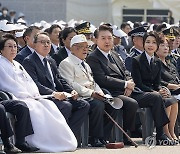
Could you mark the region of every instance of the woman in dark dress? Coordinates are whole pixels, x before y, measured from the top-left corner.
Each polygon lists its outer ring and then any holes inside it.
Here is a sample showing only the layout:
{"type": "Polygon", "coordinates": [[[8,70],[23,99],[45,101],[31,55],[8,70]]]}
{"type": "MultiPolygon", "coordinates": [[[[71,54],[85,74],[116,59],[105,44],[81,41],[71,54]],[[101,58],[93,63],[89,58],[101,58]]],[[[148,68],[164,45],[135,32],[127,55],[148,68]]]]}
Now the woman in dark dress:
{"type": "MultiPolygon", "coordinates": [[[[180,94],[180,82],[179,75],[177,71],[175,66],[171,63],[169,62],[171,61],[166,60],[166,58],[169,52],[169,44],[167,39],[162,37],[160,40],[160,43],[158,51],[157,50],[156,54],[159,58],[161,61],[162,66],[161,73],[161,84],[165,86],[169,89],[170,89],[172,95],[176,95],[180,94]]],[[[172,115],[169,117],[173,119],[169,121],[172,121],[177,118],[178,110],[178,105],[177,103],[173,105],[172,104],[171,110],[173,110],[172,115]]],[[[174,139],[177,139],[177,137],[172,135],[174,139]]],[[[174,125],[175,121],[174,122],[172,125],[174,125]]],[[[172,131],[171,135],[173,133],[172,131]]]]}
{"type": "Polygon", "coordinates": [[[166,59],[167,56],[169,51],[169,47],[168,40],[164,38],[161,38],[160,41],[160,45],[158,51],[156,53],[157,57],[158,56],[162,63],[160,64],[162,64],[161,77],[161,84],[165,86],[169,89],[170,89],[172,95],[176,95],[180,94],[180,82],[179,75],[175,66],[167,60],[166,59]]]}
{"type": "Polygon", "coordinates": [[[154,91],[158,92],[161,96],[163,98],[166,109],[167,114],[170,120],[170,122],[164,126],[164,131],[167,136],[172,140],[177,139],[176,134],[175,136],[174,129],[175,123],[177,116],[177,107],[178,109],[177,100],[173,97],[171,96],[167,88],[163,87],[161,87],[161,62],[158,58],[154,56],[154,53],[158,50],[159,44],[159,38],[156,32],[150,32],[146,34],[145,35],[143,39],[143,44],[145,51],[140,55],[132,59],[132,76],[135,83],[137,87],[146,92],[154,92],[154,91]]]}

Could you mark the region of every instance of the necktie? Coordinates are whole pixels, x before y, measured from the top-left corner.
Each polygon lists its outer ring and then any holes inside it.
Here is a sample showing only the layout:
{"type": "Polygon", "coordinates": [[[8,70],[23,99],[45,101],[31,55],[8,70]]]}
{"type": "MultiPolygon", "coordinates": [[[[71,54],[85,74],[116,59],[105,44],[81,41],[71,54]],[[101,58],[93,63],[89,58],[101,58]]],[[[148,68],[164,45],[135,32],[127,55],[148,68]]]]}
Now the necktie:
{"type": "Polygon", "coordinates": [[[58,46],[56,49],[56,51],[57,53],[60,49],[58,46]]]}
{"type": "Polygon", "coordinates": [[[150,65],[151,71],[153,69],[153,65],[154,61],[152,57],[150,61],[150,65]]]}
{"type": "Polygon", "coordinates": [[[108,58],[111,63],[115,63],[111,55],[109,54],[108,53],[108,58]]]}
{"type": "Polygon", "coordinates": [[[47,59],[45,58],[43,59],[44,63],[45,70],[47,74],[47,75],[52,83],[53,83],[53,82],[49,69],[48,70],[47,59]]]}
{"type": "Polygon", "coordinates": [[[81,63],[82,67],[83,66],[87,73],[87,70],[83,61],[81,63]]]}

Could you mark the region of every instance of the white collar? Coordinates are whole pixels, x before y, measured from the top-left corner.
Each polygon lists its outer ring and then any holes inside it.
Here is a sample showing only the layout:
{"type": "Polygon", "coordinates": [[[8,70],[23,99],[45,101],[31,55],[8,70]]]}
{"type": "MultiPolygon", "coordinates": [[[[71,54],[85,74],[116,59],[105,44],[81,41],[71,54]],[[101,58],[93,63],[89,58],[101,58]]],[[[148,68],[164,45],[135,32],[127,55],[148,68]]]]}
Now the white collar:
{"type": "Polygon", "coordinates": [[[65,48],[67,52],[68,56],[72,53],[71,52],[68,48],[65,47],[65,48]]]}
{"type": "Polygon", "coordinates": [[[48,57],[44,57],[37,52],[35,51],[38,56],[43,64],[44,66],[44,62],[43,59],[48,57]]]}
{"type": "Polygon", "coordinates": [[[141,55],[144,51],[138,49],[134,47],[141,55]]]}
{"type": "Polygon", "coordinates": [[[105,52],[102,50],[97,46],[97,47],[104,56],[108,59],[108,54],[112,53],[110,52],[112,51],[106,52],[105,52]]]}
{"type": "Polygon", "coordinates": [[[152,57],[153,58],[154,60],[154,54],[151,58],[151,56],[148,55],[146,51],[145,50],[145,54],[147,58],[149,65],[152,57]]]}
{"type": "Polygon", "coordinates": [[[32,53],[35,51],[34,49],[27,45],[28,49],[29,48],[32,53]]]}
{"type": "Polygon", "coordinates": [[[85,61],[80,59],[76,56],[72,54],[70,54],[70,58],[71,56],[76,64],[81,64],[82,62],[86,62],[85,61]]]}
{"type": "Polygon", "coordinates": [[[56,54],[57,51],[57,47],[58,49],[59,45],[58,46],[52,43],[53,44],[51,44],[56,54]]]}

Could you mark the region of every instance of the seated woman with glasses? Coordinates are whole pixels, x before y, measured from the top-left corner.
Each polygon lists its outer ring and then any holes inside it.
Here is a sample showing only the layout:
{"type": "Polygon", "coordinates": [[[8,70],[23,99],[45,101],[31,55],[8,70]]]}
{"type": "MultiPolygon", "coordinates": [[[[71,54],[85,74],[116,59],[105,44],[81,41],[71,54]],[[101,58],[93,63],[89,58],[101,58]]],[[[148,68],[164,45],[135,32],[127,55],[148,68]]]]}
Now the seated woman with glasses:
{"type": "MultiPolygon", "coordinates": [[[[65,119],[57,107],[52,101],[46,99],[36,98],[41,96],[36,85],[32,79],[22,66],[17,62],[13,60],[16,56],[17,52],[17,40],[11,34],[5,34],[0,42],[0,49],[1,53],[0,58],[0,80],[4,82],[0,82],[0,89],[7,91],[13,94],[14,98],[25,102],[29,109],[33,128],[35,133],[26,137],[26,141],[31,145],[35,146],[39,148],[41,152],[55,152],[70,151],[74,151],[77,146],[77,142],[75,137],[73,133],[67,124],[65,119]]],[[[44,43],[50,43],[48,42],[41,42],[44,43]]]]}

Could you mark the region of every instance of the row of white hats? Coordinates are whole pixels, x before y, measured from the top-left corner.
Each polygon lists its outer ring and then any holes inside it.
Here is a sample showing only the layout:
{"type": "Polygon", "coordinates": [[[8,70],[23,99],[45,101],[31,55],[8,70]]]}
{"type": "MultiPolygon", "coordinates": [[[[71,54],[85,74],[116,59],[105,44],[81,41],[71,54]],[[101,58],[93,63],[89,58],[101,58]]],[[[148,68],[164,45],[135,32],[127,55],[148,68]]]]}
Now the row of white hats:
{"type": "Polygon", "coordinates": [[[20,23],[16,24],[8,23],[8,21],[6,20],[0,20],[0,30],[5,31],[3,32],[14,31],[21,31],[27,28],[28,27],[20,23]]]}
{"type": "MultiPolygon", "coordinates": [[[[68,22],[67,23],[61,20],[59,21],[56,20],[51,23],[49,23],[43,20],[39,22],[36,22],[30,26],[33,26],[42,27],[42,31],[43,31],[48,28],[52,25],[54,24],[58,24],[63,30],[65,26],[71,27],[75,27],[77,25],[75,24],[80,24],[86,21],[81,20],[79,21],[77,21],[73,19],[72,19],[68,22]]],[[[23,24],[20,23],[16,24],[12,24],[7,22],[9,21],[5,20],[1,20],[0,23],[0,30],[7,32],[10,31],[18,31],[20,32],[16,32],[16,37],[21,37],[23,35],[24,31],[24,30],[28,27],[23,24]]],[[[126,33],[125,33],[115,25],[112,26],[113,30],[113,34],[118,37],[128,36],[127,35],[126,33]]],[[[92,24],[91,23],[90,29],[92,33],[95,31],[96,27],[92,24]]]]}

